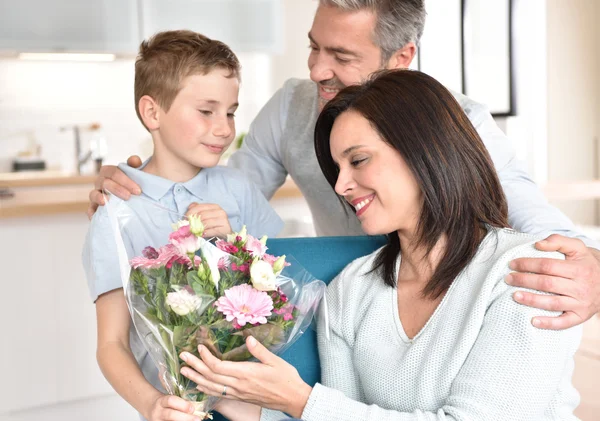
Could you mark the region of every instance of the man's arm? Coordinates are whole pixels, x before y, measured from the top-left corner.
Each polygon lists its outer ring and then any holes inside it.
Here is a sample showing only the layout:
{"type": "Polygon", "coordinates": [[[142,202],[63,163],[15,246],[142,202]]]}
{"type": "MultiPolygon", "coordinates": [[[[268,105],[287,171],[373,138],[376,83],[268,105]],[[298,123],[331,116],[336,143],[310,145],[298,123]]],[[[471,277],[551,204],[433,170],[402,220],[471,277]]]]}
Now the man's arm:
{"type": "Polygon", "coordinates": [[[245,137],[241,148],[232,155],[228,162],[229,166],[239,169],[254,183],[258,186],[264,196],[269,200],[278,188],[285,182],[287,171],[284,165],[281,153],[281,145],[290,98],[291,84],[289,80],[267,103],[261,110],[250,126],[249,132],[245,137]]]}
{"type": "Polygon", "coordinates": [[[545,251],[562,251],[566,256],[566,260],[528,259],[519,259],[514,261],[511,266],[516,272],[506,279],[511,285],[558,294],[554,297],[526,292],[514,295],[515,300],[522,304],[541,309],[565,312],[559,317],[537,317],[532,321],[536,327],[548,329],[565,329],[584,322],[600,310],[600,252],[598,243],[575,230],[574,224],[558,209],[550,205],[539,188],[530,178],[517,158],[509,140],[498,127],[485,107],[478,104],[468,104],[465,109],[491,155],[495,165],[507,199],[509,211],[509,222],[514,229],[543,238],[547,237],[547,241],[537,243],[536,248],[545,251]]]}
{"type": "MultiPolygon", "coordinates": [[[[139,186],[128,177],[117,166],[107,165],[102,166],[98,176],[95,181],[94,189],[90,191],[89,196],[90,201],[87,212],[88,218],[91,220],[98,207],[104,205],[104,197],[101,191],[105,189],[111,192],[123,200],[128,200],[131,194],[137,195],[141,194],[141,190],[139,186]]],[[[142,162],[139,156],[134,155],[128,158],[127,163],[130,167],[137,168],[141,166],[142,162]]]]}

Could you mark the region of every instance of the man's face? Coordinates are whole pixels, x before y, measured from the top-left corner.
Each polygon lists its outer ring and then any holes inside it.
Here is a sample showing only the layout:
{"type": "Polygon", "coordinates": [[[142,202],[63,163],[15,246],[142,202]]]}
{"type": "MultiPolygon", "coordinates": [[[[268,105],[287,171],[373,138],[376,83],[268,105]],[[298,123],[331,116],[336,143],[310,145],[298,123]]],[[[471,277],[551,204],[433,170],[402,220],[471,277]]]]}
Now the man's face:
{"type": "Polygon", "coordinates": [[[380,48],[372,41],[376,22],[376,15],[366,10],[348,12],[336,7],[320,5],[317,10],[309,36],[311,50],[308,61],[311,79],[318,84],[319,92],[319,110],[342,89],[349,85],[360,84],[373,72],[387,66],[382,66],[382,57],[380,48]]]}

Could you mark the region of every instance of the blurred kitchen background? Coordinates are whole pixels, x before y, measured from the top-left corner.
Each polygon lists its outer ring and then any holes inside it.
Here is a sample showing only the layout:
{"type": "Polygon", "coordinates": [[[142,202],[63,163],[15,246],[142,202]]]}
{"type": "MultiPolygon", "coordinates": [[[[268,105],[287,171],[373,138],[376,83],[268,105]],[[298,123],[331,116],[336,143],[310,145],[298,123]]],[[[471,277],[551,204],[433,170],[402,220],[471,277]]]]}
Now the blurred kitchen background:
{"type": "MultiPolygon", "coordinates": [[[[135,412],[115,394],[100,373],[95,360],[95,315],[81,266],[79,254],[88,223],[85,211],[95,172],[101,163],[115,164],[134,154],[147,158],[152,150],[151,139],[136,117],[133,101],[134,59],[140,40],[159,30],[189,28],[226,42],[239,54],[243,67],[243,79],[236,121],[238,133],[244,133],[257,112],[288,77],[307,78],[308,32],[318,2],[311,0],[0,0],[0,256],[4,297],[0,312],[3,339],[0,348],[0,421],[59,420],[136,420],[135,412]]],[[[461,26],[461,0],[427,0],[428,19],[419,59],[414,64],[457,91],[479,84],[491,86],[484,64],[500,59],[512,66],[512,83],[508,88],[507,103],[500,102],[496,120],[509,137],[529,171],[551,200],[590,236],[600,238],[598,198],[600,194],[598,137],[600,133],[600,0],[504,0],[512,6],[512,25],[502,15],[493,21],[506,31],[506,44],[487,49],[476,31],[476,15],[468,27],[461,26]],[[461,52],[461,35],[466,30],[471,35],[465,53],[478,51],[478,59],[466,60],[470,79],[463,77],[465,65],[461,52]],[[508,46],[509,33],[512,37],[512,55],[508,46]]],[[[586,324],[584,340],[577,355],[575,382],[583,398],[577,415],[587,421],[600,419],[600,318],[586,324]]],[[[286,222],[283,236],[314,236],[310,213],[299,191],[290,179],[270,202],[286,222]]],[[[480,12],[491,5],[493,0],[479,0],[480,12]]]]}

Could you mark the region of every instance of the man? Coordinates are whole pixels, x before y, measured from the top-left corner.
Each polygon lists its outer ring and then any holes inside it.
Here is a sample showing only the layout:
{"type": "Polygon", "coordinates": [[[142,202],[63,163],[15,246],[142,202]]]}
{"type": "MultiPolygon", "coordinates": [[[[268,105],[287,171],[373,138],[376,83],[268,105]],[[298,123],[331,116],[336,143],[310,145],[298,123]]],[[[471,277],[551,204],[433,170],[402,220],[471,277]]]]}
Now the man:
{"type": "MultiPolygon", "coordinates": [[[[252,125],[241,149],[231,157],[229,164],[242,170],[259,186],[266,197],[270,199],[289,173],[306,198],[312,213],[318,235],[362,235],[358,219],[350,212],[346,212],[320,171],[313,148],[313,131],[319,111],[342,87],[363,82],[373,71],[383,68],[407,68],[413,59],[425,24],[424,0],[320,0],[309,36],[311,50],[308,61],[311,80],[288,80],[260,112],[252,125]]],[[[510,267],[516,271],[505,280],[510,284],[558,294],[552,296],[522,292],[515,293],[515,300],[526,305],[549,310],[563,311],[562,316],[536,318],[531,322],[539,328],[564,329],[584,322],[600,310],[600,251],[585,245],[595,246],[594,242],[575,232],[572,222],[556,209],[549,205],[541,192],[518,163],[508,140],[495,123],[485,107],[457,94],[457,98],[489,150],[509,203],[509,221],[515,229],[535,235],[555,234],[536,244],[539,249],[560,251],[566,255],[566,261],[542,259],[521,259],[513,261],[510,267]]],[[[130,193],[139,194],[139,188],[114,166],[104,166],[96,182],[96,189],[90,193],[90,216],[103,201],[100,190],[105,187],[126,200],[130,193]]],[[[135,166],[140,164],[138,157],[129,161],[135,166]]]]}

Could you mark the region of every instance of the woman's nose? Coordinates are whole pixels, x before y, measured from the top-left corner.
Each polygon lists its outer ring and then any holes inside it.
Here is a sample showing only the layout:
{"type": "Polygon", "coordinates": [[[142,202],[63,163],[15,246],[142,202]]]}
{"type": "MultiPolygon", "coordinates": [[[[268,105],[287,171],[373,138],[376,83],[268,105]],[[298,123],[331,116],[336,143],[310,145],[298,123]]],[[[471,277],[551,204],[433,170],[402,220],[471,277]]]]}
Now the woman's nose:
{"type": "Polygon", "coordinates": [[[335,190],[338,195],[342,196],[346,196],[352,192],[356,184],[350,175],[344,170],[340,170],[335,186],[335,190]]]}

